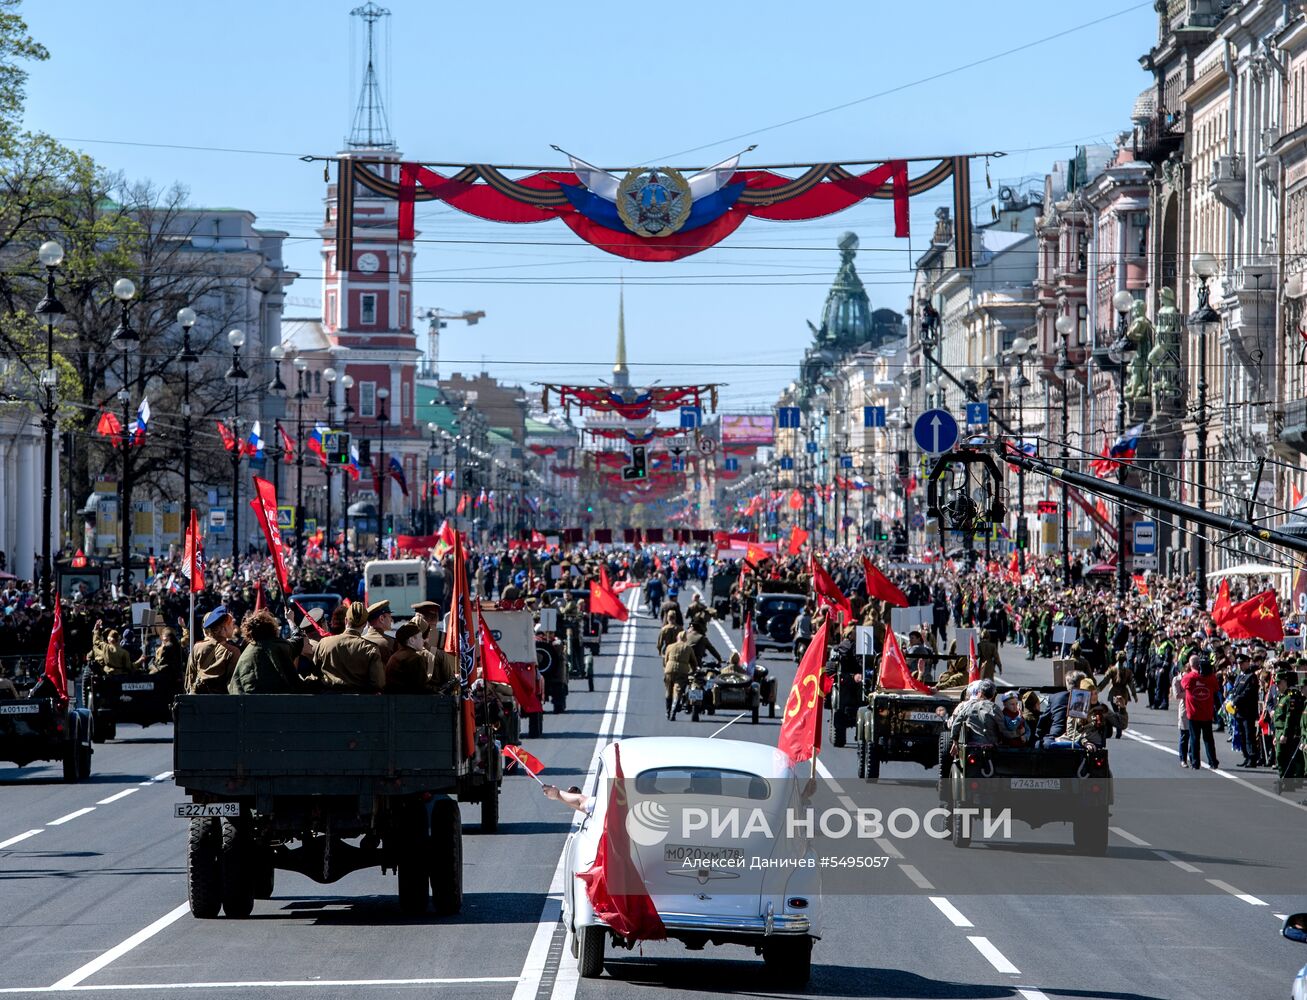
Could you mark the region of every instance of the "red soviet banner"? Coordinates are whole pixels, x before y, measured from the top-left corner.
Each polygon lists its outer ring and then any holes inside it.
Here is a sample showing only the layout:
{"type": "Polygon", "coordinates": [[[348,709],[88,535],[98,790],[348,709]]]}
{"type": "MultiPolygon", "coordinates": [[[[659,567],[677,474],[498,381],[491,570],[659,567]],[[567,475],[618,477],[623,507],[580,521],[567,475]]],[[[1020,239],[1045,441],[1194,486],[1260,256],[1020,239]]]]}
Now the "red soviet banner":
{"type": "Polygon", "coordinates": [[[271,482],[255,475],[253,480],[257,497],[249,501],[263,530],[274,564],[278,580],[283,596],[290,593],[289,579],[285,561],[285,551],[277,518],[277,500],[275,488],[271,482]]]}

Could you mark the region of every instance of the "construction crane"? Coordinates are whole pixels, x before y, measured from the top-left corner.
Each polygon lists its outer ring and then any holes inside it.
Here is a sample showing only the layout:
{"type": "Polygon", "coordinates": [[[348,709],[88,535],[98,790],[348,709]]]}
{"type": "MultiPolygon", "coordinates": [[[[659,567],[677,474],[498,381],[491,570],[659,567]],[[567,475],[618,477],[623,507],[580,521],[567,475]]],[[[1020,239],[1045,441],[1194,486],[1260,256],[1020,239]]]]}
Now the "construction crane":
{"type": "Polygon", "coordinates": [[[428,378],[438,378],[439,337],[441,331],[451,319],[466,322],[470,327],[486,316],[485,311],[448,312],[438,308],[419,308],[415,319],[428,321],[427,347],[422,370],[419,377],[428,378]]]}

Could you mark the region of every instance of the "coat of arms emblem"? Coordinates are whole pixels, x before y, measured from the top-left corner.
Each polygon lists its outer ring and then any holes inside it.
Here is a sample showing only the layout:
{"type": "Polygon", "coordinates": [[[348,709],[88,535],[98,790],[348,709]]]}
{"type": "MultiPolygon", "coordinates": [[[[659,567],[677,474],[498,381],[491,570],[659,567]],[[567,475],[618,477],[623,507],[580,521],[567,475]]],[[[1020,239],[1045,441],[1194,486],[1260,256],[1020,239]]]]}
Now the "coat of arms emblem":
{"type": "Polygon", "coordinates": [[[693,201],[690,185],[680,172],[672,168],[637,168],[628,172],[619,185],[616,199],[618,211],[623,222],[630,231],[643,237],[665,237],[677,232],[684,224],[690,213],[693,201]]]}

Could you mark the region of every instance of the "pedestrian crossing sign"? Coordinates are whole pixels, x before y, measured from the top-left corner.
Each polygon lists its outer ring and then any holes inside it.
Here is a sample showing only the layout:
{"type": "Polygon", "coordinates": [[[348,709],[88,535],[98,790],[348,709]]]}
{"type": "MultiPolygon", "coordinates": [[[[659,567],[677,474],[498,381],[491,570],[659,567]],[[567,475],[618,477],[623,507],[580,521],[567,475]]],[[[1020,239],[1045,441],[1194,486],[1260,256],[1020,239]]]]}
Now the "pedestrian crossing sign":
{"type": "Polygon", "coordinates": [[[290,505],[279,505],[277,509],[277,516],[278,528],[283,531],[294,530],[295,526],[295,507],[290,505]]]}

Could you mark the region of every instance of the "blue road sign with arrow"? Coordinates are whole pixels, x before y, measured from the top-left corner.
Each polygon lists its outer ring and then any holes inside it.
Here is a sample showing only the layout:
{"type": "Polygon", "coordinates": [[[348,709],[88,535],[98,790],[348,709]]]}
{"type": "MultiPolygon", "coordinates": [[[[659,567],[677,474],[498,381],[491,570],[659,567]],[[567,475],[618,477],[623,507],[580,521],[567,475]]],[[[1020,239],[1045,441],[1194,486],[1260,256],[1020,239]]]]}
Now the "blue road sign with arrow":
{"type": "Polygon", "coordinates": [[[948,451],[956,444],[959,436],[959,429],[956,419],[946,411],[941,409],[934,409],[923,412],[915,421],[913,431],[915,441],[924,452],[935,455],[948,451]]]}

